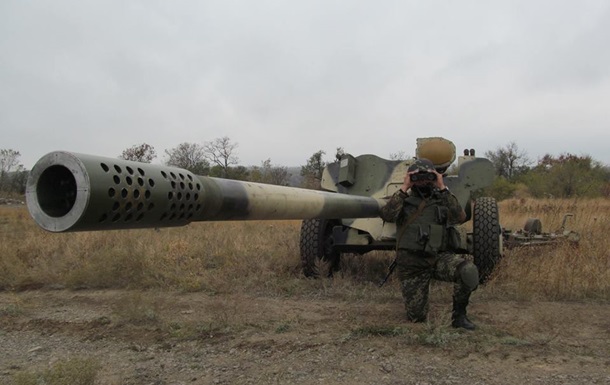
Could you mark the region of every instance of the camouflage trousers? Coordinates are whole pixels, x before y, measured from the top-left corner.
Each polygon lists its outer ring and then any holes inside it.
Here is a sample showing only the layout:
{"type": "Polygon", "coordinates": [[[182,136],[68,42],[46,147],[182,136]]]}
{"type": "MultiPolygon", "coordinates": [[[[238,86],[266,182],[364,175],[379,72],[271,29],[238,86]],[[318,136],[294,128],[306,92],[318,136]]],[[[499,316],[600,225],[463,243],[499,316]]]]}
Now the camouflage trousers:
{"type": "Polygon", "coordinates": [[[429,307],[429,289],[431,279],[448,282],[454,282],[454,290],[453,297],[454,303],[461,303],[465,307],[468,303],[471,292],[475,290],[478,282],[478,275],[473,263],[455,253],[441,253],[434,255],[418,253],[400,249],[397,253],[397,270],[402,288],[402,293],[408,320],[415,322],[422,322],[426,320],[429,307]],[[461,271],[469,271],[471,276],[465,278],[461,271]],[[472,277],[473,271],[476,276],[472,277]]]}

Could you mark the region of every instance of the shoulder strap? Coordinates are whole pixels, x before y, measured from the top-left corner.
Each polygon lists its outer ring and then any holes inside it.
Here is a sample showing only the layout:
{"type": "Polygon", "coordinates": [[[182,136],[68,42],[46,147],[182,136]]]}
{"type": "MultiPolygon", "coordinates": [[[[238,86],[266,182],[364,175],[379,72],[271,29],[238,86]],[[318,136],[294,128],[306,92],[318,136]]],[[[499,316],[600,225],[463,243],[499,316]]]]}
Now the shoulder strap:
{"type": "Polygon", "coordinates": [[[397,251],[399,246],[400,242],[400,241],[404,234],[408,225],[412,224],[422,212],[427,202],[426,198],[422,200],[418,206],[417,211],[407,218],[406,222],[402,225],[402,228],[400,233],[396,239],[396,249],[397,251]]]}

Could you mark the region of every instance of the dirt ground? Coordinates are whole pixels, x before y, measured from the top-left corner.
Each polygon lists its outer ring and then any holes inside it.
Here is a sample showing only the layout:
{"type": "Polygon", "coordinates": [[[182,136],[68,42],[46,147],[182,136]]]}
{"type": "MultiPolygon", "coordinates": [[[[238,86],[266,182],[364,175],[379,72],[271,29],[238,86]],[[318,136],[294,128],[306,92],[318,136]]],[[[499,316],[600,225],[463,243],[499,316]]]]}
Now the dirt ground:
{"type": "Polygon", "coordinates": [[[91,358],[100,365],[97,384],[471,384],[610,384],[610,304],[584,303],[474,301],[470,309],[471,318],[479,327],[475,332],[459,331],[448,327],[450,302],[437,301],[433,304],[430,323],[416,325],[405,323],[400,302],[377,303],[308,298],[275,298],[240,295],[208,295],[204,293],[105,291],[34,290],[18,293],[0,292],[0,384],[11,384],[16,372],[41,370],[60,360],[75,358],[91,358]]]}

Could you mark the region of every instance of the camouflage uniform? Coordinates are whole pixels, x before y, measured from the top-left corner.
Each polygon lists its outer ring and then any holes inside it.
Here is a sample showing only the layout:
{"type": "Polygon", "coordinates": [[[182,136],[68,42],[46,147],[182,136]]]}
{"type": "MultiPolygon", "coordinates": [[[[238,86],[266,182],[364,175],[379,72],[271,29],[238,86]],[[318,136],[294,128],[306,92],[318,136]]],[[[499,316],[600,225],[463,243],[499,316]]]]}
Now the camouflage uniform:
{"type": "Polygon", "coordinates": [[[463,217],[463,210],[455,196],[446,189],[442,191],[434,189],[426,200],[412,188],[408,194],[399,189],[381,210],[381,218],[388,222],[397,222],[397,268],[402,287],[402,292],[408,320],[415,322],[426,322],[429,305],[428,301],[430,280],[433,278],[441,281],[454,282],[454,295],[453,327],[475,328],[466,317],[466,308],[471,292],[478,286],[478,271],[473,263],[451,252],[452,247],[447,227],[458,223],[463,217]],[[411,218],[419,211],[416,217],[411,218]],[[468,323],[465,327],[464,320],[468,323]]]}

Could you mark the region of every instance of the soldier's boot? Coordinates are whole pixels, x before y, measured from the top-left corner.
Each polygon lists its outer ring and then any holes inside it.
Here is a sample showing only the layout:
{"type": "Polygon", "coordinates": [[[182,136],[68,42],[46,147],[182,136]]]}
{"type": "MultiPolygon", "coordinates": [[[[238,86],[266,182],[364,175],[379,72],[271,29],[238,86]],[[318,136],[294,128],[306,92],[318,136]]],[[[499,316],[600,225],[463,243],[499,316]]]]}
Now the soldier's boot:
{"type": "Polygon", "coordinates": [[[476,326],[467,318],[466,308],[468,304],[468,301],[456,301],[455,298],[453,302],[452,323],[452,327],[457,328],[463,328],[467,330],[475,330],[476,326]]]}

